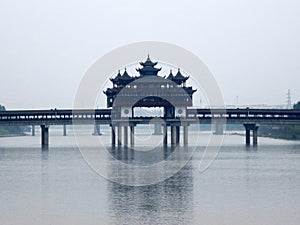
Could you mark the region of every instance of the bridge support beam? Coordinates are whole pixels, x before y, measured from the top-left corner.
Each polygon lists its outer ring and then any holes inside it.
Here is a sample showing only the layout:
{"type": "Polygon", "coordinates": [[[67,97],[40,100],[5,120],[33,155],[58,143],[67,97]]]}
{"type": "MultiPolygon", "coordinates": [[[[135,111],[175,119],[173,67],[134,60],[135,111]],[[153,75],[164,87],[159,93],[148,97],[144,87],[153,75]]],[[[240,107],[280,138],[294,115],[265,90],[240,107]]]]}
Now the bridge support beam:
{"type": "Polygon", "coordinates": [[[115,146],[116,142],[116,137],[115,128],[117,128],[113,125],[111,125],[111,143],[113,147],[115,146]]]}
{"type": "Polygon", "coordinates": [[[135,131],[134,127],[132,124],[130,127],[130,144],[132,148],[134,145],[134,137],[135,133],[134,135],[135,131]]]}
{"type": "Polygon", "coordinates": [[[184,146],[187,146],[188,144],[188,126],[183,126],[183,138],[184,146]]]}
{"type": "Polygon", "coordinates": [[[100,126],[99,124],[94,124],[94,131],[93,135],[101,135],[100,126]]]}
{"type": "Polygon", "coordinates": [[[258,142],[258,126],[256,126],[253,130],[253,146],[257,146],[258,142]]]}
{"type": "Polygon", "coordinates": [[[222,123],[215,123],[215,134],[218,135],[223,135],[224,131],[224,124],[222,123]]]}
{"type": "Polygon", "coordinates": [[[124,144],[123,142],[124,147],[127,147],[128,145],[128,126],[125,125],[123,128],[124,130],[124,134],[123,139],[124,137],[124,144]]]}
{"type": "Polygon", "coordinates": [[[63,136],[67,136],[67,125],[65,123],[63,126],[63,136]]]}
{"type": "Polygon", "coordinates": [[[161,127],[162,129],[161,124],[154,124],[154,131],[153,135],[161,135],[162,133],[161,127]]]}
{"type": "Polygon", "coordinates": [[[258,134],[257,136],[259,125],[257,124],[244,124],[244,126],[246,130],[246,146],[250,146],[250,133],[252,130],[253,134],[253,146],[257,146],[258,142],[258,134]]]}
{"type": "Polygon", "coordinates": [[[32,130],[32,136],[35,136],[35,125],[32,125],[31,132],[32,130]]]}
{"type": "Polygon", "coordinates": [[[41,125],[41,142],[42,148],[48,148],[49,144],[49,126],[45,125],[41,125]]]}
{"type": "Polygon", "coordinates": [[[176,126],[176,145],[179,145],[180,141],[180,126],[176,126]]]}
{"type": "Polygon", "coordinates": [[[250,130],[249,128],[248,130],[246,126],[246,144],[248,146],[250,146],[250,130]]]}
{"type": "Polygon", "coordinates": [[[118,140],[118,146],[121,146],[122,144],[122,126],[119,124],[117,128],[118,134],[117,136],[118,140]]]}
{"type": "Polygon", "coordinates": [[[168,128],[166,124],[164,124],[162,125],[163,129],[163,146],[166,147],[167,147],[168,141],[168,131],[167,133],[168,129],[168,128]]]}
{"type": "Polygon", "coordinates": [[[171,147],[174,147],[176,144],[176,126],[175,125],[171,125],[171,147]]]}

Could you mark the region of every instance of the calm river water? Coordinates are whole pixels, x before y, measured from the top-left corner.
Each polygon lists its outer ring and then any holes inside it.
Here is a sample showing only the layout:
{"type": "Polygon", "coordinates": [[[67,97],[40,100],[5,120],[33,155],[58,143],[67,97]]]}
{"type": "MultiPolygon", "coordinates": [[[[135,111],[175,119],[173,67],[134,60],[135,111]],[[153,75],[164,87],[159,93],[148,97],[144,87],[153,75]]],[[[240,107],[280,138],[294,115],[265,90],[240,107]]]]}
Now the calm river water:
{"type": "MultiPolygon", "coordinates": [[[[205,172],[201,173],[197,170],[204,148],[198,147],[193,157],[185,167],[172,177],[154,185],[139,187],[126,186],[108,181],[93,171],[84,160],[72,135],[65,137],[61,136],[62,130],[51,130],[50,145],[49,151],[41,151],[38,132],[36,136],[0,138],[0,225],[67,225],[126,224],[130,225],[139,224],[217,224],[276,224],[281,225],[300,224],[300,142],[279,140],[264,138],[259,138],[259,147],[244,147],[244,137],[236,135],[226,135],[219,154],[213,163],[205,172]]],[[[109,142],[109,136],[104,129],[104,136],[96,137],[109,142]]]]}

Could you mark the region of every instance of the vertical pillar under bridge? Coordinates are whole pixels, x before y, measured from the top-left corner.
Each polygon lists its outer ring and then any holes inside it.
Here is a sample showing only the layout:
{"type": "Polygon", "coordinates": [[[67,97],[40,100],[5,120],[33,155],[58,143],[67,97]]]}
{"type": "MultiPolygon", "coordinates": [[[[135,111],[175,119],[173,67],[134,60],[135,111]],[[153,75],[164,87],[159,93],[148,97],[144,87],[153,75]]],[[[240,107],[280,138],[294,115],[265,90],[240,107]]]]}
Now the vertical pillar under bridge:
{"type": "Polygon", "coordinates": [[[93,135],[102,135],[100,129],[100,124],[94,124],[94,131],[93,135]]]}
{"type": "Polygon", "coordinates": [[[184,146],[187,146],[188,144],[188,126],[186,125],[184,126],[183,127],[183,138],[184,146]]]}
{"type": "Polygon", "coordinates": [[[32,136],[35,136],[35,125],[32,125],[31,132],[32,130],[32,136]]]}
{"type": "Polygon", "coordinates": [[[222,123],[217,122],[216,124],[215,122],[215,134],[218,135],[223,135],[224,133],[224,124],[222,123]]]}
{"type": "Polygon", "coordinates": [[[175,125],[171,125],[171,145],[173,148],[176,144],[176,132],[177,130],[175,125]]]}
{"type": "Polygon", "coordinates": [[[47,125],[41,125],[41,144],[42,148],[48,148],[49,144],[49,126],[47,125]]]}
{"type": "Polygon", "coordinates": [[[180,141],[180,126],[176,126],[176,145],[179,145],[180,141]]]}
{"type": "Polygon", "coordinates": [[[122,144],[122,127],[119,123],[117,129],[118,133],[117,137],[118,141],[118,146],[121,146],[122,144]]]}
{"type": "Polygon", "coordinates": [[[116,133],[115,132],[116,126],[112,125],[111,126],[111,139],[112,137],[111,141],[111,145],[114,147],[116,143],[116,133]]]}
{"type": "Polygon", "coordinates": [[[168,128],[167,124],[163,124],[162,127],[163,125],[163,146],[166,147],[167,147],[168,141],[168,131],[167,133],[168,128]]]}
{"type": "Polygon", "coordinates": [[[134,125],[130,125],[130,144],[132,148],[134,145],[134,138],[135,132],[134,125]]]}
{"type": "Polygon", "coordinates": [[[251,136],[250,132],[252,131],[253,133],[252,138],[253,136],[253,146],[257,146],[258,142],[258,136],[257,131],[258,133],[259,124],[244,124],[244,125],[246,132],[246,146],[250,146],[251,140],[250,141],[251,136]]]}
{"type": "Polygon", "coordinates": [[[123,128],[124,129],[124,133],[123,138],[124,136],[124,142],[123,143],[124,147],[128,147],[128,126],[125,125],[123,128]]]}
{"type": "Polygon", "coordinates": [[[67,136],[67,125],[65,123],[63,126],[63,136],[67,136]]]}

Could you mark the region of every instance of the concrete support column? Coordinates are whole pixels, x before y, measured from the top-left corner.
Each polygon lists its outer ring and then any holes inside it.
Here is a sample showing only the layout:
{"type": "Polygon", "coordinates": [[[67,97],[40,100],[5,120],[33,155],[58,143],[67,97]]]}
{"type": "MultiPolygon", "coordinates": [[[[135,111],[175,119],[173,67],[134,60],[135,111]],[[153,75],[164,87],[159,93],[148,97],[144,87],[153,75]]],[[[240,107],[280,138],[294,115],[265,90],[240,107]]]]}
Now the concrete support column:
{"type": "Polygon", "coordinates": [[[168,136],[167,129],[168,131],[167,127],[168,128],[166,124],[161,125],[163,126],[163,146],[166,147],[168,143],[168,136]]]}
{"type": "Polygon", "coordinates": [[[180,142],[180,126],[176,126],[176,144],[179,144],[180,142]]]}
{"type": "Polygon", "coordinates": [[[184,146],[187,146],[188,144],[188,126],[183,126],[183,136],[184,134],[183,138],[184,146]]]}
{"type": "Polygon", "coordinates": [[[250,144],[250,129],[246,128],[246,145],[249,146],[250,144]]]}
{"type": "Polygon", "coordinates": [[[98,124],[94,124],[94,131],[93,135],[101,135],[100,129],[100,125],[98,124]]]}
{"type": "Polygon", "coordinates": [[[216,123],[215,126],[215,134],[219,135],[223,135],[224,131],[224,125],[221,123],[216,123]]]}
{"type": "Polygon", "coordinates": [[[115,146],[116,142],[116,139],[115,126],[111,125],[111,139],[112,137],[111,141],[111,145],[114,146],[115,146]]]}
{"type": "Polygon", "coordinates": [[[176,143],[176,126],[172,125],[171,125],[171,146],[174,147],[176,143]]]}
{"type": "Polygon", "coordinates": [[[258,140],[257,142],[258,137],[257,133],[259,126],[258,124],[244,124],[244,126],[246,130],[246,145],[249,146],[250,144],[250,131],[254,132],[253,133],[253,145],[256,146],[257,146],[258,140]]]}
{"type": "Polygon", "coordinates": [[[161,128],[161,124],[154,124],[154,131],[153,135],[161,135],[162,133],[161,128]]]}
{"type": "Polygon", "coordinates": [[[121,146],[122,144],[122,127],[119,123],[117,130],[118,130],[118,138],[117,136],[118,140],[118,146],[121,146]]]}
{"type": "Polygon", "coordinates": [[[253,146],[257,146],[258,143],[257,138],[258,140],[257,136],[258,138],[257,132],[258,134],[258,126],[256,126],[253,130],[253,146]]]}
{"type": "Polygon", "coordinates": [[[45,125],[41,125],[41,142],[42,148],[48,148],[49,144],[49,126],[45,125]]]}
{"type": "Polygon", "coordinates": [[[67,125],[64,124],[63,127],[63,136],[67,136],[67,125]]]}
{"type": "Polygon", "coordinates": [[[32,130],[32,136],[35,136],[35,125],[32,125],[31,132],[32,130]]]}
{"type": "Polygon", "coordinates": [[[134,127],[132,124],[130,127],[130,144],[133,148],[134,144],[134,131],[135,133],[134,127]]]}
{"type": "Polygon", "coordinates": [[[126,147],[128,146],[128,126],[125,126],[123,127],[124,131],[124,143],[123,141],[124,147],[126,147]]]}

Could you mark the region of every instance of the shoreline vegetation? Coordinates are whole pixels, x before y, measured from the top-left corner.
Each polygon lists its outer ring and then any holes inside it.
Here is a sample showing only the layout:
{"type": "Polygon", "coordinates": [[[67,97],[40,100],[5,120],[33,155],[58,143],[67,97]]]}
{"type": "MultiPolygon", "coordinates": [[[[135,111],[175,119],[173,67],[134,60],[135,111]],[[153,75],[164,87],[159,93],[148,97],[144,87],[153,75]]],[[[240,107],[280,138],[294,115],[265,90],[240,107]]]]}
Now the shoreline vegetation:
{"type": "Polygon", "coordinates": [[[264,125],[259,128],[259,136],[275,138],[276,139],[295,140],[300,140],[300,125],[264,125]]]}
{"type": "MultiPolygon", "coordinates": [[[[0,126],[0,137],[9,137],[22,136],[26,136],[26,133],[24,132],[27,132],[31,130],[31,128],[27,126],[0,126]]],[[[6,110],[5,106],[1,105],[0,106],[0,111],[6,111],[6,110]]]]}
{"type": "Polygon", "coordinates": [[[21,136],[25,136],[28,134],[24,133],[30,131],[30,127],[24,126],[15,126],[11,127],[7,126],[0,126],[0,137],[10,137],[21,136]]]}

